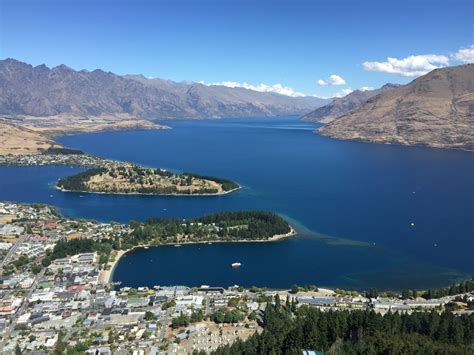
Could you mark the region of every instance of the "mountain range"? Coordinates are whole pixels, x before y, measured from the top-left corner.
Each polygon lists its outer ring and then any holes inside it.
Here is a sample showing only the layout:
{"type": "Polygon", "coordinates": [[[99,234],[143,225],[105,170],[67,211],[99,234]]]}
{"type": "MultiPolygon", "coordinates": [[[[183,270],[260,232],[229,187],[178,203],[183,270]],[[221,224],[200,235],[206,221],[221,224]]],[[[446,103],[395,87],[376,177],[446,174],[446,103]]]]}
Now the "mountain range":
{"type": "Polygon", "coordinates": [[[465,65],[436,69],[414,80],[406,85],[384,91],[372,97],[354,109],[334,119],[330,122],[317,130],[320,134],[340,139],[358,140],[381,143],[388,143],[408,145],[421,145],[434,147],[474,149],[474,63],[465,65]]]}
{"type": "Polygon", "coordinates": [[[77,71],[63,65],[51,68],[44,65],[34,66],[12,59],[0,60],[0,115],[18,116],[16,115],[43,117],[68,114],[81,116],[124,115],[135,118],[149,119],[166,118],[205,118],[301,115],[331,101],[314,97],[292,97],[270,92],[261,92],[240,88],[233,88],[215,85],[208,86],[200,83],[181,83],[159,79],[148,79],[140,75],[118,75],[100,70],[89,71],[85,70],[77,71]]]}
{"type": "Polygon", "coordinates": [[[102,130],[140,128],[149,129],[164,128],[149,121],[160,118],[195,118],[254,117],[288,115],[303,115],[302,120],[326,124],[317,130],[319,134],[339,139],[358,140],[372,142],[452,148],[474,149],[474,64],[436,69],[404,86],[388,84],[376,90],[361,91],[357,90],[346,96],[332,100],[313,97],[291,97],[271,92],[260,92],[249,89],[147,78],[141,75],[119,75],[99,70],[89,71],[85,70],[77,71],[63,65],[51,68],[44,65],[34,66],[12,59],[0,60],[0,120],[6,124],[20,125],[25,128],[39,133],[51,135],[102,130]]]}
{"type": "Polygon", "coordinates": [[[385,91],[399,87],[401,85],[388,83],[378,89],[370,90],[356,90],[345,96],[344,97],[336,98],[328,104],[318,108],[315,110],[303,116],[302,120],[308,122],[313,122],[328,123],[342,115],[358,107],[364,103],[369,99],[385,91]]]}

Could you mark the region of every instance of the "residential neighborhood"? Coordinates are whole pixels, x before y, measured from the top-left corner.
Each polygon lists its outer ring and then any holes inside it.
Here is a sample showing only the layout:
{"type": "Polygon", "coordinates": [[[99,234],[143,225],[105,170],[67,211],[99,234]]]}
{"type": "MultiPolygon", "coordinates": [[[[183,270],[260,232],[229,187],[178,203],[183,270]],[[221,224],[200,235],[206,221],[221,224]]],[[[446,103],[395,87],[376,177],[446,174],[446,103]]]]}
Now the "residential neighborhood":
{"type": "Polygon", "coordinates": [[[131,165],[131,163],[121,162],[102,158],[92,155],[84,153],[80,151],[70,150],[63,148],[57,148],[58,152],[51,152],[45,151],[41,154],[14,154],[0,155],[0,166],[4,165],[9,166],[13,165],[16,166],[33,166],[56,165],[65,165],[90,168],[95,167],[109,167],[116,166],[131,165]]]}

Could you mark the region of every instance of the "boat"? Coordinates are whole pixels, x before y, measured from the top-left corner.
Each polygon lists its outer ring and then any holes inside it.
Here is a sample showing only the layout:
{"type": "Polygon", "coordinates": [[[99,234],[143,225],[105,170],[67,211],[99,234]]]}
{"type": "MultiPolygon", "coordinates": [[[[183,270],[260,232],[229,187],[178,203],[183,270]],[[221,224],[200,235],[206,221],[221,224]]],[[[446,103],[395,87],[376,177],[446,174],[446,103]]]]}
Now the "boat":
{"type": "Polygon", "coordinates": [[[231,264],[232,268],[240,268],[242,264],[239,262],[235,262],[231,264]]]}
{"type": "Polygon", "coordinates": [[[177,247],[181,247],[181,244],[176,244],[173,246],[177,247]]]}
{"type": "Polygon", "coordinates": [[[147,246],[142,247],[145,249],[149,249],[149,247],[147,246]]]}
{"type": "Polygon", "coordinates": [[[209,245],[210,245],[214,244],[211,242],[206,243],[209,245]]]}

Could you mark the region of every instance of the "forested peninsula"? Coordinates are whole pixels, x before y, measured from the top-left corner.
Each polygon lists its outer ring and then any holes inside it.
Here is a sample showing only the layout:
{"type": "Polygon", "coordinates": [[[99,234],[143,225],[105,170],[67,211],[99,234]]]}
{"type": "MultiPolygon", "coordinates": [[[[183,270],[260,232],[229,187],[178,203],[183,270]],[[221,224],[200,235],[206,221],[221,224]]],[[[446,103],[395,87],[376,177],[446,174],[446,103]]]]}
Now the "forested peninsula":
{"type": "Polygon", "coordinates": [[[52,251],[47,251],[46,264],[56,259],[81,253],[97,252],[102,264],[107,264],[110,255],[113,250],[120,251],[126,251],[141,246],[150,245],[154,246],[170,244],[180,244],[206,242],[230,242],[273,241],[296,234],[287,221],[275,213],[263,211],[238,211],[234,212],[221,212],[187,220],[177,219],[152,218],[143,223],[132,221],[127,225],[122,225],[128,232],[123,235],[119,233],[113,236],[98,238],[81,238],[61,241],[57,243],[52,251]]]}
{"type": "Polygon", "coordinates": [[[213,195],[226,194],[236,190],[241,186],[232,181],[211,176],[204,176],[188,173],[177,174],[158,168],[147,168],[131,164],[123,164],[121,165],[113,165],[93,168],[57,181],[57,187],[64,191],[117,194],[139,194],[162,195],[213,195]]]}

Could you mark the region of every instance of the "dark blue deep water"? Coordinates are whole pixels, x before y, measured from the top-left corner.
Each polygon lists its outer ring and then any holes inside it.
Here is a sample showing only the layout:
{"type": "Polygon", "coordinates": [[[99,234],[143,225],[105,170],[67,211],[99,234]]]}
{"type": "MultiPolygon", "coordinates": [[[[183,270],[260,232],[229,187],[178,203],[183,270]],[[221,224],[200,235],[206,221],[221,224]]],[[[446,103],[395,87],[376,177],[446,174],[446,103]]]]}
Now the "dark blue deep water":
{"type": "Polygon", "coordinates": [[[382,289],[420,288],[445,285],[452,281],[474,274],[474,156],[472,152],[339,141],[313,134],[314,127],[291,118],[188,121],[164,121],[172,130],[113,132],[62,137],[59,141],[67,146],[110,158],[131,161],[145,165],[224,177],[239,182],[244,188],[231,195],[216,197],[185,197],[123,196],[65,193],[52,188],[57,179],[80,170],[68,167],[0,167],[0,200],[52,203],[69,216],[126,222],[132,219],[141,220],[151,216],[172,217],[190,217],[223,210],[259,209],[275,211],[288,218],[300,233],[298,237],[274,243],[194,245],[179,247],[161,247],[129,253],[117,266],[113,277],[127,285],[183,284],[193,286],[202,284],[287,287],[294,283],[355,288],[378,287],[382,289]],[[230,269],[230,263],[240,261],[244,266],[238,270],[230,269]]]}

